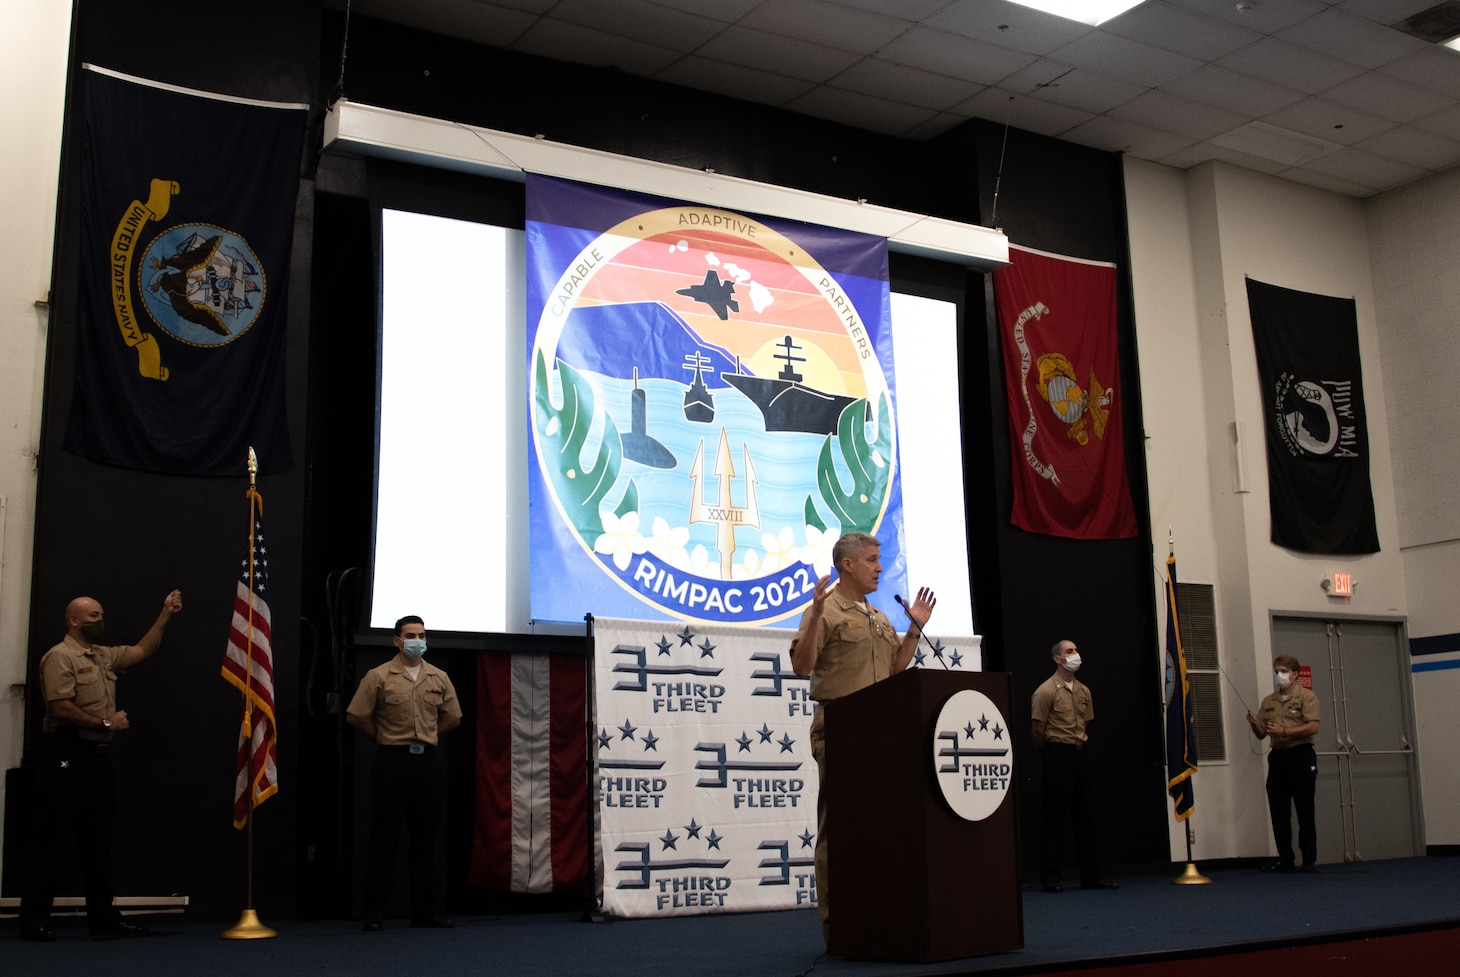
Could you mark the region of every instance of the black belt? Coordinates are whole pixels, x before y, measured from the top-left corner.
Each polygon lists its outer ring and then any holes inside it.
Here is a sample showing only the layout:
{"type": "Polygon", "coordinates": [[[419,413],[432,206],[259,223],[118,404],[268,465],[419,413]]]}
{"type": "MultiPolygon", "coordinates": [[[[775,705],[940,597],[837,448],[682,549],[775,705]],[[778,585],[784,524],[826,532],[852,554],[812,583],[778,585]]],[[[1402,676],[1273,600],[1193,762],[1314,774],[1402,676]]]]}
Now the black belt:
{"type": "Polygon", "coordinates": [[[412,755],[423,755],[431,753],[435,750],[435,746],[429,744],[419,743],[412,743],[408,744],[379,745],[378,749],[382,751],[406,753],[412,755]]]}
{"type": "Polygon", "coordinates": [[[1073,751],[1079,751],[1084,748],[1084,744],[1075,744],[1059,742],[1046,741],[1045,745],[1046,749],[1055,749],[1073,751]]]}

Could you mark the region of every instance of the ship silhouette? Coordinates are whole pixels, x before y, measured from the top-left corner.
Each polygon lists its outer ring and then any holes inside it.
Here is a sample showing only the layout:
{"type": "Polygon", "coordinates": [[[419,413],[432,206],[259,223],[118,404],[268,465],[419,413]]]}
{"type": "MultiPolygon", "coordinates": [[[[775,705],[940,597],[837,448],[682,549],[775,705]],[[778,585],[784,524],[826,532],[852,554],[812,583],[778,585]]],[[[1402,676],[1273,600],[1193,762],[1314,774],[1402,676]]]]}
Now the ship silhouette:
{"type": "Polygon", "coordinates": [[[713,362],[698,351],[685,356],[686,363],[683,368],[694,371],[694,381],[686,391],[683,402],[683,410],[685,419],[693,422],[706,423],[713,421],[715,415],[714,398],[703,381],[702,370],[713,362]]]}
{"type": "Polygon", "coordinates": [[[783,350],[773,355],[784,364],[775,378],[762,378],[742,373],[738,355],[734,373],[721,373],[720,378],[745,394],[761,410],[767,432],[785,431],[829,435],[835,435],[840,414],[858,399],[818,390],[803,383],[804,376],[795,370],[795,364],[805,362],[805,358],[794,354],[802,349],[789,334],[778,345],[783,350]]]}

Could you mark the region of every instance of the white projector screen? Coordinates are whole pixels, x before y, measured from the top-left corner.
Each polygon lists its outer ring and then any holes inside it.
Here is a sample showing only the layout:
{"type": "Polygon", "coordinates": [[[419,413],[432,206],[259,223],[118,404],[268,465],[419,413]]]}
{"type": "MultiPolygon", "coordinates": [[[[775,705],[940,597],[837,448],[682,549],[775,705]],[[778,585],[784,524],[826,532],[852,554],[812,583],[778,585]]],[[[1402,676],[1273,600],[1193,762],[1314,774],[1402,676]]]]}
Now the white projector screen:
{"type": "MultiPolygon", "coordinates": [[[[581,622],[532,622],[528,612],[527,417],[524,231],[389,209],[382,211],[380,365],[371,628],[390,628],[399,616],[417,614],[435,631],[523,633],[583,626],[581,622]]],[[[974,634],[966,541],[960,432],[948,429],[947,417],[959,418],[955,307],[951,303],[895,292],[892,309],[905,534],[910,587],[931,586],[939,595],[935,629],[940,634],[974,634]]]]}

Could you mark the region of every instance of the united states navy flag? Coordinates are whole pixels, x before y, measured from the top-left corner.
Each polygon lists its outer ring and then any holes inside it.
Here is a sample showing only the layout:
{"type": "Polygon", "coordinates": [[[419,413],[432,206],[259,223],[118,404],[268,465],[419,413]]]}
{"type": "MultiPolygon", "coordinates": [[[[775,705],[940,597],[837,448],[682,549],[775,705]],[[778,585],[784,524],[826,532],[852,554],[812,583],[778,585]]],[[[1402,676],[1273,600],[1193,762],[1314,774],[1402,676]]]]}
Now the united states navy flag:
{"type": "Polygon", "coordinates": [[[135,469],[191,475],[235,474],[250,445],[256,445],[262,472],[285,470],[292,465],[284,401],[284,351],[287,285],[306,106],[245,101],[143,82],[87,65],[80,84],[83,104],[79,313],[75,384],[65,447],[90,460],[135,469]]]}

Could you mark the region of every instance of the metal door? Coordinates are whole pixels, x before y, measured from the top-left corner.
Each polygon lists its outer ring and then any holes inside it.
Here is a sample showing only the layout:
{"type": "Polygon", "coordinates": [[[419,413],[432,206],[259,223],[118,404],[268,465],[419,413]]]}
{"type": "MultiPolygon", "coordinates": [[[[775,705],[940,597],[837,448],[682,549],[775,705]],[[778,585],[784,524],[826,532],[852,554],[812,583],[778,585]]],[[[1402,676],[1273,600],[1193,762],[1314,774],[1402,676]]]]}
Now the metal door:
{"type": "Polygon", "coordinates": [[[1313,690],[1320,700],[1320,730],[1315,744],[1319,763],[1315,815],[1320,863],[1415,856],[1425,852],[1414,741],[1412,690],[1401,623],[1389,621],[1312,619],[1274,616],[1273,621],[1274,657],[1288,653],[1310,668],[1313,690]]]}

